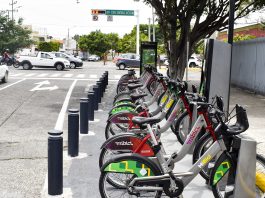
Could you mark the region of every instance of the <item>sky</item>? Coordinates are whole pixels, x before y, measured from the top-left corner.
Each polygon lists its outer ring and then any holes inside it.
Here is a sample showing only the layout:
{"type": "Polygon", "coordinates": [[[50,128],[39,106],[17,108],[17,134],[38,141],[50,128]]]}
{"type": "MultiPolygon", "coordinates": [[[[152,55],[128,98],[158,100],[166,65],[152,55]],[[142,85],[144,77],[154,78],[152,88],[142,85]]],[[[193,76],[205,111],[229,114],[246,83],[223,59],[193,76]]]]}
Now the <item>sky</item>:
{"type": "MultiPolygon", "coordinates": [[[[13,8],[21,7],[14,14],[15,20],[22,16],[25,25],[32,25],[35,30],[38,30],[43,33],[47,32],[47,34],[57,38],[66,38],[69,30],[70,36],[87,34],[92,31],[100,29],[103,33],[117,32],[122,37],[125,33],[129,33],[137,22],[136,17],[132,16],[113,16],[113,22],[107,22],[107,16],[99,16],[99,21],[92,21],[91,9],[105,9],[128,10],[139,10],[140,14],[140,23],[148,24],[148,18],[152,16],[152,11],[150,7],[141,2],[135,2],[132,0],[78,0],[81,3],[77,3],[77,0],[14,0],[18,2],[13,8]]],[[[9,4],[13,1],[12,0],[0,0],[0,10],[12,9],[9,4]]]]}
{"type": "MultiPolygon", "coordinates": [[[[14,0],[12,1],[18,1],[14,8],[20,7],[17,12],[14,13],[15,19],[22,17],[25,25],[32,25],[34,29],[42,33],[46,33],[51,36],[61,39],[66,38],[68,33],[68,29],[69,27],[70,38],[76,34],[82,35],[98,29],[105,33],[115,32],[122,36],[126,33],[129,33],[136,24],[136,17],[130,16],[113,16],[113,22],[107,22],[107,16],[99,16],[99,21],[92,21],[91,9],[104,9],[139,10],[140,14],[140,23],[144,24],[148,24],[148,18],[152,16],[152,11],[150,7],[141,2],[134,2],[134,0],[78,0],[81,3],[77,3],[77,0],[14,0]]],[[[236,26],[242,26],[259,21],[261,15],[254,15],[249,16],[247,19],[240,20],[236,26]]],[[[0,10],[12,9],[11,8],[10,4],[12,0],[4,0],[0,0],[0,10]]],[[[261,16],[265,14],[262,12],[261,16]]]]}

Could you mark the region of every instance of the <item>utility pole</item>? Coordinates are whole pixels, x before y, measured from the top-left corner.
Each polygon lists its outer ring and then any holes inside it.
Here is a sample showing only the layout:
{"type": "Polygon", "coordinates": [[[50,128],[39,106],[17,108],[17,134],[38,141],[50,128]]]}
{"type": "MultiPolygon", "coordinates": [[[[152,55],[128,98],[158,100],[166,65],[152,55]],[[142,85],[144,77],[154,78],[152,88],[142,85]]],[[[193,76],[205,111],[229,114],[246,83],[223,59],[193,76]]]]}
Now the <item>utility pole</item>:
{"type": "Polygon", "coordinates": [[[139,55],[140,53],[139,54],[140,42],[140,31],[139,16],[139,10],[136,10],[137,16],[136,14],[137,22],[137,29],[136,44],[136,54],[139,55]]]}
{"type": "Polygon", "coordinates": [[[148,38],[150,42],[151,40],[151,29],[150,25],[151,21],[151,18],[148,18],[148,38]]]}
{"type": "Polygon", "coordinates": [[[68,51],[70,47],[69,46],[69,42],[70,32],[70,28],[68,28],[68,34],[67,39],[67,43],[68,51]]]}
{"type": "Polygon", "coordinates": [[[12,7],[11,11],[12,17],[12,21],[14,21],[14,12],[17,10],[14,10],[14,5],[18,4],[17,3],[17,1],[12,0],[12,2],[8,5],[11,5],[11,9],[12,7]]]}
{"type": "Polygon", "coordinates": [[[154,43],[156,39],[155,38],[155,18],[154,13],[155,15],[154,10],[154,9],[152,6],[152,13],[153,27],[153,41],[154,43]]]}

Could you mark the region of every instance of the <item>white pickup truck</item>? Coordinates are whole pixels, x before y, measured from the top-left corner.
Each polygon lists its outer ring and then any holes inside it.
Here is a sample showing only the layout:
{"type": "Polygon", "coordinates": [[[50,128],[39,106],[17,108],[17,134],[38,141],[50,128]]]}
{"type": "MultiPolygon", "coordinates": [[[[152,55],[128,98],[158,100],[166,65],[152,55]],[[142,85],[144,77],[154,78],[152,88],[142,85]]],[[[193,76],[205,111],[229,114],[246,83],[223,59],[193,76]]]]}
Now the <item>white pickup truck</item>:
{"type": "Polygon", "coordinates": [[[22,69],[28,70],[33,68],[33,66],[38,67],[52,67],[57,69],[58,70],[64,70],[65,67],[69,67],[70,66],[70,62],[67,60],[63,58],[58,58],[53,55],[53,54],[46,52],[39,52],[35,55],[29,56],[21,56],[17,58],[18,63],[24,68],[22,69]]]}

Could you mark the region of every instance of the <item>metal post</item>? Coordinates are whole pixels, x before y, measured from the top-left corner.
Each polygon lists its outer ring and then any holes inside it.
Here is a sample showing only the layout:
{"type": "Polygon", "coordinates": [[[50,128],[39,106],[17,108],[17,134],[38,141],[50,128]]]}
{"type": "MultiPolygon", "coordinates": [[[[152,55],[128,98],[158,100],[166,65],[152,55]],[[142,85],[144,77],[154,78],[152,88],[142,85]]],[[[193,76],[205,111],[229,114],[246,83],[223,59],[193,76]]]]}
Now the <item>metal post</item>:
{"type": "Polygon", "coordinates": [[[229,81],[228,98],[228,103],[226,111],[229,112],[230,96],[230,91],[231,79],[232,65],[232,61],[233,55],[232,57],[233,48],[233,44],[234,28],[235,6],[235,0],[229,0],[229,19],[228,24],[229,22],[228,31],[228,43],[232,44],[231,45],[231,53],[230,66],[229,81]]]}
{"type": "Polygon", "coordinates": [[[48,194],[51,195],[61,195],[63,192],[63,136],[62,138],[63,131],[53,130],[47,133],[49,134],[48,141],[48,194]]]}
{"type": "Polygon", "coordinates": [[[154,38],[156,37],[155,32],[155,18],[154,13],[154,9],[152,6],[152,12],[153,26],[153,41],[154,43],[156,39],[154,38]]]}
{"type": "Polygon", "coordinates": [[[151,22],[151,18],[148,18],[148,39],[150,43],[151,39],[151,28],[150,24],[151,22]]]}
{"type": "Polygon", "coordinates": [[[69,109],[68,112],[68,155],[72,157],[74,157],[78,156],[79,148],[79,113],[78,109],[69,109]]]}
{"type": "Polygon", "coordinates": [[[95,92],[94,97],[95,95],[94,100],[95,98],[94,103],[94,110],[98,110],[98,105],[99,101],[98,103],[99,99],[98,100],[99,96],[99,92],[98,94],[99,90],[97,85],[94,85],[93,88],[94,94],[95,92]]]}
{"type": "Polygon", "coordinates": [[[189,41],[187,41],[187,52],[186,65],[187,65],[186,68],[186,82],[188,82],[188,72],[189,64],[188,66],[189,54],[189,41]]]}
{"type": "Polygon", "coordinates": [[[88,118],[90,121],[94,121],[94,96],[95,98],[94,93],[95,95],[94,91],[89,91],[87,96],[88,98],[88,116],[89,114],[88,118]]]}
{"type": "Polygon", "coordinates": [[[140,27],[139,22],[140,24],[139,19],[139,10],[136,10],[137,16],[136,14],[137,22],[137,27],[136,42],[136,54],[139,55],[140,40],[140,27]]]}
{"type": "Polygon", "coordinates": [[[88,134],[88,98],[81,98],[80,101],[80,133],[83,134],[88,134]]]}

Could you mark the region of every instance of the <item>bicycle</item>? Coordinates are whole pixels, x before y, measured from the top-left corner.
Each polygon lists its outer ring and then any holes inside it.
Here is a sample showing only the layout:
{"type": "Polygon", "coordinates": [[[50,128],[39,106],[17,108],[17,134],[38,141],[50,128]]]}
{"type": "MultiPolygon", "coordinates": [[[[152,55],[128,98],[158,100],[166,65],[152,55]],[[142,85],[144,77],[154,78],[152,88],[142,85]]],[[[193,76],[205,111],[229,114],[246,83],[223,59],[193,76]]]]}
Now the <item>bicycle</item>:
{"type": "MultiPolygon", "coordinates": [[[[151,192],[153,197],[160,197],[163,191],[168,196],[173,197],[177,197],[181,195],[184,189],[199,173],[217,154],[221,152],[226,155],[227,148],[223,139],[227,134],[235,135],[244,132],[248,127],[248,122],[246,112],[241,106],[237,106],[237,111],[239,116],[237,116],[237,128],[228,126],[226,125],[218,119],[219,123],[215,130],[215,134],[217,139],[214,143],[192,167],[187,172],[181,173],[173,173],[174,164],[177,156],[173,153],[167,161],[161,152],[161,146],[152,132],[151,134],[152,140],[156,149],[156,156],[160,165],[160,166],[149,159],[135,154],[129,154],[121,155],[108,161],[102,168],[99,184],[100,192],[102,197],[109,197],[106,187],[108,184],[107,179],[112,173],[116,174],[118,173],[126,177],[124,182],[125,188],[116,189],[116,191],[121,191],[122,194],[141,196],[142,193],[151,192]]],[[[146,124],[149,130],[152,131],[149,120],[140,124],[146,124]]],[[[206,106],[209,104],[201,103],[200,106],[206,106]]],[[[216,111],[214,115],[220,118],[220,117],[216,111]]]]}

